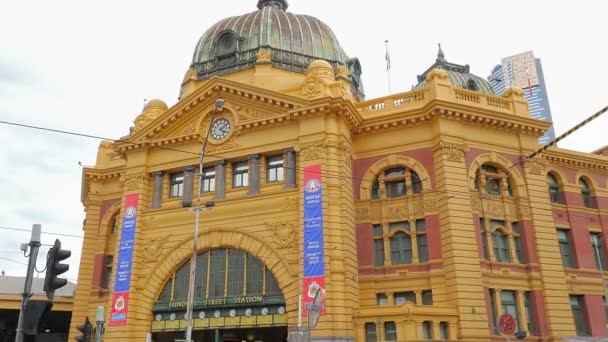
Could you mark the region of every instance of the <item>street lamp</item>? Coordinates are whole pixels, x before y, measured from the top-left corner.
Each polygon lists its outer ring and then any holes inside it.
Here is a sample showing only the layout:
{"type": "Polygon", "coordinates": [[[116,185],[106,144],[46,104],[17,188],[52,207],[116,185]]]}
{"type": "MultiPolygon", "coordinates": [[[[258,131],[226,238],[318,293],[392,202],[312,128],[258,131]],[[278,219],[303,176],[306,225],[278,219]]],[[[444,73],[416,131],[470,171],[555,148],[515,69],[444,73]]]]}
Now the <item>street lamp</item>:
{"type": "MultiPolygon", "coordinates": [[[[600,276],[602,281],[602,285],[604,294],[603,303],[605,308],[608,304],[608,290],[604,273],[604,267],[600,253],[599,248],[601,242],[600,238],[603,237],[603,232],[601,233],[592,235],[594,240],[592,241],[595,253],[597,264],[599,268],[600,272],[600,276]]],[[[606,317],[606,326],[608,329],[608,317],[606,317]]]]}
{"type": "Polygon", "coordinates": [[[195,216],[195,220],[193,246],[192,256],[190,270],[190,274],[186,315],[187,319],[186,338],[186,342],[191,342],[192,340],[193,314],[196,267],[197,254],[198,250],[198,243],[199,225],[200,211],[210,208],[214,206],[214,202],[207,202],[203,208],[201,208],[201,195],[203,179],[203,161],[208,140],[210,135],[213,122],[217,112],[223,108],[224,104],[224,99],[217,99],[214,106],[209,127],[200,153],[198,180],[197,203],[196,207],[194,209],[196,213],[195,216]]]}

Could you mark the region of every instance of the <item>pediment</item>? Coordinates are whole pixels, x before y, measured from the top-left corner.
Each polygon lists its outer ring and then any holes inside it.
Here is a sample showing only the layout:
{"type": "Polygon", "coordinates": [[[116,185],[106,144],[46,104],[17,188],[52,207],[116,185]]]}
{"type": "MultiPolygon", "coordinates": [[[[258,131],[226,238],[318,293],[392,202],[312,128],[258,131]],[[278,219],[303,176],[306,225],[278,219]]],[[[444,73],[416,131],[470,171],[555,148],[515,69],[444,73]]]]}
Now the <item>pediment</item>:
{"type": "Polygon", "coordinates": [[[279,116],[307,105],[307,101],[288,95],[216,77],[208,81],[207,84],[183,99],[160,116],[128,137],[118,143],[120,150],[129,146],[146,146],[167,141],[186,141],[195,139],[202,140],[206,133],[210,123],[215,101],[220,98],[225,100],[224,109],[216,114],[218,118],[223,117],[229,118],[235,129],[247,125],[255,125],[256,121],[279,116]]]}

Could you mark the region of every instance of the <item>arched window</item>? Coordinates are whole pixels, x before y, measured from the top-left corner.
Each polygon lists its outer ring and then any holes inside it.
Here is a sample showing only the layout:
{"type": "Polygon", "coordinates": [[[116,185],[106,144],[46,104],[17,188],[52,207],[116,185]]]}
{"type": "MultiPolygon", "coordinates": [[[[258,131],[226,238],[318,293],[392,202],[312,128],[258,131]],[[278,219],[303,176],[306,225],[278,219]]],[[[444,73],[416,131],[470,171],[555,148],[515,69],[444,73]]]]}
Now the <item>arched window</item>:
{"type": "Polygon", "coordinates": [[[590,189],[588,185],[587,181],[581,178],[580,180],[579,178],[579,184],[581,188],[581,193],[583,200],[584,206],[587,208],[593,208],[593,202],[590,189]]]}
{"type": "Polygon", "coordinates": [[[487,164],[483,164],[477,172],[475,180],[475,189],[479,191],[481,188],[487,194],[500,196],[501,195],[513,196],[511,182],[507,173],[492,165],[487,164]]]}
{"type": "Polygon", "coordinates": [[[386,197],[389,198],[395,198],[405,196],[408,191],[408,187],[410,187],[413,194],[417,194],[421,193],[423,189],[422,182],[419,176],[415,171],[402,167],[393,167],[385,170],[379,177],[375,179],[372,185],[371,194],[371,199],[380,199],[382,196],[381,190],[384,186],[386,197]]]}
{"type": "Polygon", "coordinates": [[[549,186],[549,191],[550,199],[552,203],[560,204],[561,203],[561,199],[560,190],[559,184],[556,178],[553,174],[549,173],[547,177],[547,179],[549,186]]]}
{"type": "MultiPolygon", "coordinates": [[[[226,298],[256,295],[281,295],[281,291],[276,279],[270,270],[257,258],[240,250],[232,249],[214,249],[197,255],[197,268],[195,286],[195,297],[199,299],[214,298],[226,298]]],[[[178,268],[167,282],[158,299],[162,302],[186,300],[189,286],[190,268],[190,261],[178,268]]]]}
{"type": "Polygon", "coordinates": [[[501,262],[511,262],[511,257],[509,249],[508,237],[507,234],[500,229],[496,229],[492,234],[494,252],[496,261],[501,262]]]}
{"type": "Polygon", "coordinates": [[[221,33],[218,39],[217,38],[215,49],[217,57],[225,57],[230,56],[235,54],[238,50],[239,37],[232,31],[226,30],[225,32],[221,33]]]}
{"type": "Polygon", "coordinates": [[[477,91],[478,89],[476,82],[472,79],[469,79],[466,86],[468,90],[477,91]]]}

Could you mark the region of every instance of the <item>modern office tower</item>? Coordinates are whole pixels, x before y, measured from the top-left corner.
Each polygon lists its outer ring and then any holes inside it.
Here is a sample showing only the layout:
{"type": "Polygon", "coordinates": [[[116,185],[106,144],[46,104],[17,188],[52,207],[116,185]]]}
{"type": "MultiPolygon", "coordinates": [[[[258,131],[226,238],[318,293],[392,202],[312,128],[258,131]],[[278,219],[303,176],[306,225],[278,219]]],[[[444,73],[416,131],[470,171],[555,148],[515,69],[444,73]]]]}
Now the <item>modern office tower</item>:
{"type": "MultiPolygon", "coordinates": [[[[488,78],[489,81],[498,95],[502,95],[506,88],[512,86],[516,86],[524,89],[524,95],[529,103],[530,114],[534,118],[552,122],[551,112],[548,97],[546,84],[540,59],[534,57],[533,51],[528,51],[523,53],[503,58],[500,64],[495,67],[488,78]]],[[[554,128],[552,125],[549,129],[538,141],[542,144],[546,144],[555,138],[554,128]]]]}

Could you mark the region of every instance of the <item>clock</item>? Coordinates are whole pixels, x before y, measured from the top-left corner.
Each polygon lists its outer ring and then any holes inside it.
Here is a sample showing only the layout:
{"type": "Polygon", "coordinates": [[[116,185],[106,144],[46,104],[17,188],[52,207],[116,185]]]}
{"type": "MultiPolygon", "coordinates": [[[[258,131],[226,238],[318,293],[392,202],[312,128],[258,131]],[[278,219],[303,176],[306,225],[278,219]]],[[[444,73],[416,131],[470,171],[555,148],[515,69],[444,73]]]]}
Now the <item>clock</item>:
{"type": "Polygon", "coordinates": [[[225,138],[228,134],[230,131],[230,123],[227,119],[223,118],[220,118],[213,123],[211,127],[211,131],[210,133],[212,137],[213,138],[217,140],[221,140],[225,138]]]}

